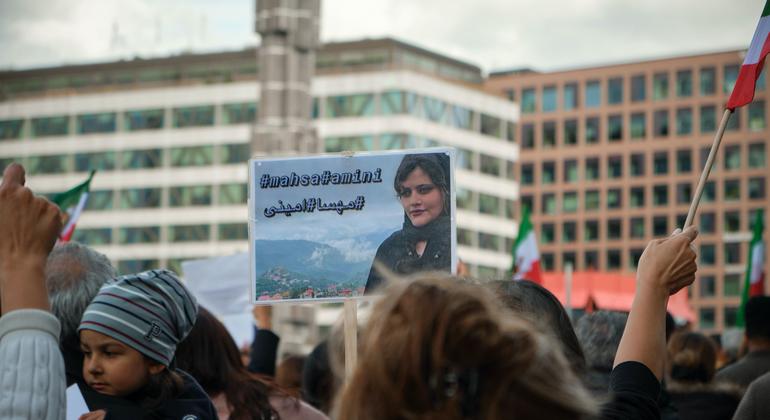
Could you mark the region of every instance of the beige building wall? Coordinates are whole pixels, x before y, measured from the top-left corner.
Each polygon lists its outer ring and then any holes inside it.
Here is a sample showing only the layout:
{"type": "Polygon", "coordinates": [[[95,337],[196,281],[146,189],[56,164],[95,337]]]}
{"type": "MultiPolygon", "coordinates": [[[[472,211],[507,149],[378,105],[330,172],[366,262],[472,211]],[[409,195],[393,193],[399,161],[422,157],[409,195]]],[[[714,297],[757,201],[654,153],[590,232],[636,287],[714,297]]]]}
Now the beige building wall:
{"type": "MultiPolygon", "coordinates": [[[[632,272],[647,242],[682,225],[713,137],[744,55],[741,51],[726,52],[544,73],[521,71],[492,73],[484,87],[522,105],[516,141],[521,145],[517,174],[520,182],[521,206],[530,205],[545,269],[561,271],[566,261],[573,260],[577,270],[632,272]],[[590,141],[591,123],[598,122],[598,136],[590,141]],[[593,162],[598,162],[598,175],[591,176],[593,162]],[[662,131],[662,120],[669,122],[667,132],[662,131]]],[[[726,133],[707,187],[711,189],[702,201],[695,220],[700,227],[698,280],[689,290],[697,318],[694,326],[706,332],[721,331],[735,322],[746,261],[754,211],[763,208],[768,215],[767,182],[770,176],[767,160],[768,138],[766,84],[762,79],[753,104],[737,110],[726,133]]]]}

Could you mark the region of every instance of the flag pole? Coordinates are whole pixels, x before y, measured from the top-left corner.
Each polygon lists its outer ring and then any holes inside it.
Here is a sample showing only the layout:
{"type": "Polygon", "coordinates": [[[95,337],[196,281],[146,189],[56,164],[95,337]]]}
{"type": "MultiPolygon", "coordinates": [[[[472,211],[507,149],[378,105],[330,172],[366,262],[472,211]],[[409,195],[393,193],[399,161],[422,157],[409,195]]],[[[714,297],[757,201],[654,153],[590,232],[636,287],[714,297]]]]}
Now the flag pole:
{"type": "Polygon", "coordinates": [[[702,172],[689,209],[686,220],[682,229],[685,229],[692,225],[696,210],[697,210],[706,182],[710,173],[724,133],[729,119],[733,111],[729,108],[724,111],[720,124],[716,133],[707,159],[702,172]]]}

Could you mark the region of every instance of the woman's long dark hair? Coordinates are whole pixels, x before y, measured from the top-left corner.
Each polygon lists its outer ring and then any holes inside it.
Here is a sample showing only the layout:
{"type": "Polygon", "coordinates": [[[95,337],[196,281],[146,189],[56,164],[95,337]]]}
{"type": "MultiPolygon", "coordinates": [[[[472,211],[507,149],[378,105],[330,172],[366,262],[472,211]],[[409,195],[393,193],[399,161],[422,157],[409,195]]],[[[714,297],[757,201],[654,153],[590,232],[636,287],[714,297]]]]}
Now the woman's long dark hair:
{"type": "Polygon", "coordinates": [[[450,191],[449,168],[449,156],[444,153],[411,154],[405,155],[400,164],[396,172],[394,179],[394,189],[397,194],[400,194],[402,184],[416,168],[420,168],[431,180],[436,187],[440,189],[443,199],[443,205],[442,216],[450,214],[450,191]]]}
{"type": "Polygon", "coordinates": [[[240,354],[232,338],[222,323],[204,308],[200,307],[196,324],[185,340],[178,345],[176,353],[176,361],[179,368],[190,373],[210,396],[215,396],[223,392],[231,409],[230,420],[249,419],[278,419],[278,414],[270,405],[268,397],[275,394],[284,395],[279,389],[265,380],[248,371],[241,361],[240,354]]]}

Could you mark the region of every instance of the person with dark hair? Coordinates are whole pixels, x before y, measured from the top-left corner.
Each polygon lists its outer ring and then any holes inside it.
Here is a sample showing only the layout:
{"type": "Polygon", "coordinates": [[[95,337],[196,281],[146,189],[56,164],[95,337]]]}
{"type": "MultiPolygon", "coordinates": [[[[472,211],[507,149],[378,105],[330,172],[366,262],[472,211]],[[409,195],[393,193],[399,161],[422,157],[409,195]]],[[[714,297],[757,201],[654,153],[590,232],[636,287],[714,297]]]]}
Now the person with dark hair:
{"type": "Polygon", "coordinates": [[[265,419],[299,420],[299,419],[318,420],[328,419],[324,415],[306,404],[292,397],[268,380],[248,371],[242,362],[236,344],[223,324],[204,308],[200,308],[198,319],[194,327],[188,336],[178,347],[176,361],[178,366],[195,377],[214,403],[220,420],[265,419]]]}
{"type": "Polygon", "coordinates": [[[736,383],[745,389],[753,380],[770,371],[770,296],[756,296],[749,299],[745,307],[745,338],[748,352],[743,358],[719,371],[716,375],[716,380],[736,383]]]}
{"type": "Polygon", "coordinates": [[[318,344],[308,356],[303,367],[302,382],[302,398],[314,407],[328,415],[331,411],[333,401],[337,385],[335,376],[330,362],[328,349],[329,345],[329,340],[327,339],[318,344]]]}
{"type": "Polygon", "coordinates": [[[679,418],[683,420],[715,420],[731,418],[741,399],[741,389],[734,384],[713,382],[717,356],[716,346],[710,338],[695,332],[678,332],[673,335],[668,344],[668,374],[667,389],[673,405],[677,410],[679,418]]]}
{"type": "Polygon", "coordinates": [[[393,233],[378,247],[365,287],[365,293],[370,293],[380,286],[388,271],[398,275],[410,274],[420,271],[451,271],[451,220],[449,157],[444,153],[428,153],[426,154],[409,154],[404,157],[396,172],[394,179],[394,190],[404,210],[404,219],[402,229],[393,233]]]}
{"type": "Polygon", "coordinates": [[[549,291],[543,287],[530,281],[524,280],[520,281],[496,281],[489,284],[501,300],[513,313],[522,317],[532,323],[540,330],[556,342],[560,347],[574,373],[579,377],[583,376],[586,370],[586,362],[584,354],[566,311],[557,298],[549,291]]]}
{"type": "Polygon", "coordinates": [[[302,374],[306,358],[305,356],[297,355],[289,355],[282,360],[278,365],[276,369],[275,381],[277,385],[283,388],[292,396],[299,397],[302,385],[302,374]]]}
{"type": "Polygon", "coordinates": [[[627,319],[627,314],[619,312],[605,311],[598,311],[583,316],[577,321],[576,334],[586,356],[587,371],[583,377],[585,384],[596,397],[606,397],[609,389],[610,374],[612,370],[614,359],[627,319]]]}

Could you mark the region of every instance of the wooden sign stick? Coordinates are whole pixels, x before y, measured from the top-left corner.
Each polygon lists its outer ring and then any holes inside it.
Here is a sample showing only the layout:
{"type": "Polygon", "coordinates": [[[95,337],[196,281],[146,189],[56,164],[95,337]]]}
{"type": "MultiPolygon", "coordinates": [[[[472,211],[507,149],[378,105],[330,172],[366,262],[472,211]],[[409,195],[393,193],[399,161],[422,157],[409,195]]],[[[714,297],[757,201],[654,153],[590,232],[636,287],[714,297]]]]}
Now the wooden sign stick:
{"type": "Polygon", "coordinates": [[[693,224],[693,220],[701,198],[707,180],[710,173],[724,133],[729,119],[733,111],[727,108],[724,113],[717,131],[706,162],[702,172],[692,201],[688,212],[686,220],[682,229],[684,230],[693,224]]]}
{"type": "Polygon", "coordinates": [[[357,361],[357,353],[358,349],[357,340],[357,300],[353,299],[346,299],[344,302],[344,337],[345,359],[345,377],[347,381],[352,377],[357,361]]]}

